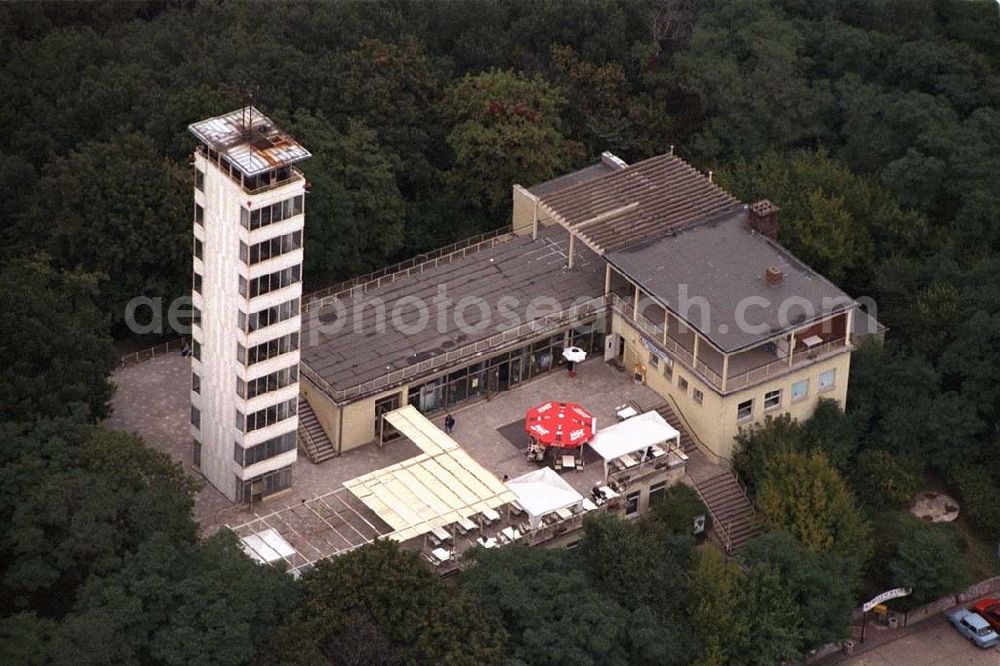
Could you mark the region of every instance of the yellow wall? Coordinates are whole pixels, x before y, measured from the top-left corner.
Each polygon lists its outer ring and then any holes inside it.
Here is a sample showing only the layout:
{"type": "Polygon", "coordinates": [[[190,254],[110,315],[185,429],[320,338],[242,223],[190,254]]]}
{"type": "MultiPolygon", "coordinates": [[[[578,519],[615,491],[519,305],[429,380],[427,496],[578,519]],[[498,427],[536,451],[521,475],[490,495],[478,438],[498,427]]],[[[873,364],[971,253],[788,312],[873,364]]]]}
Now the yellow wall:
{"type": "Polygon", "coordinates": [[[523,234],[529,234],[532,232],[536,198],[522,186],[515,184],[513,187],[513,202],[512,229],[514,233],[523,234]]]}
{"type": "MultiPolygon", "coordinates": [[[[513,199],[512,232],[525,235],[532,233],[537,198],[526,189],[516,183],[513,187],[513,199]]],[[[551,215],[538,208],[539,225],[553,224],[554,220],[551,215]]]]}
{"type": "Polygon", "coordinates": [[[643,344],[639,332],[616,314],[613,321],[613,331],[625,338],[625,352],[623,362],[630,375],[637,362],[646,366],[646,383],[659,394],[672,398],[696,437],[712,456],[731,459],[735,438],[740,428],[763,422],[765,415],[763,407],[764,394],[775,389],[782,389],[782,401],[779,406],[768,411],[766,415],[790,414],[801,421],[812,415],[820,397],[836,399],[843,408],[845,403],[850,361],[849,351],[816,363],[802,367],[772,380],[723,396],[679,362],[674,362],[672,377],[668,379],[664,373],[666,362],[661,360],[657,369],[650,364],[650,353],[643,344]],[[818,393],[818,374],[836,368],[835,386],[826,393],[818,393]],[[806,397],[791,404],[791,385],[803,379],[809,379],[809,389],[806,397]],[[745,422],[737,422],[737,405],[752,398],[754,402],[752,419],[745,422]],[[693,398],[695,388],[704,394],[700,404],[693,398]],[[681,376],[689,382],[686,391],[677,385],[681,376]]]}
{"type": "Polygon", "coordinates": [[[324,394],[306,381],[300,383],[303,393],[307,398],[329,438],[340,451],[347,451],[374,441],[375,437],[375,404],[379,399],[397,393],[401,394],[401,406],[406,404],[408,387],[407,385],[348,404],[342,408],[338,406],[324,394]],[[343,430],[340,430],[340,417],[342,413],[344,417],[343,430]],[[338,439],[342,436],[342,442],[338,448],[338,439]]]}
{"type": "Polygon", "coordinates": [[[300,393],[306,399],[316,415],[327,436],[336,448],[336,437],[338,430],[340,410],[327,396],[314,387],[305,377],[301,377],[300,385],[300,393]]]}

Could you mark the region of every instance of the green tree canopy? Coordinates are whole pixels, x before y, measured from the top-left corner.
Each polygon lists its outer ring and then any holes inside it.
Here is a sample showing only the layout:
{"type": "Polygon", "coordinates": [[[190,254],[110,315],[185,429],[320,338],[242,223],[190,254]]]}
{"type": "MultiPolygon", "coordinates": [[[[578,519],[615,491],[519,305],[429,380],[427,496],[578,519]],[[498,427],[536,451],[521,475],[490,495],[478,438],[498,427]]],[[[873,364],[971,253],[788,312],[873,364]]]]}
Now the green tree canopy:
{"type": "Polygon", "coordinates": [[[917,604],[929,602],[960,589],[969,582],[964,567],[963,556],[947,527],[928,526],[912,520],[911,527],[899,543],[895,557],[889,564],[895,585],[912,590],[912,601],[917,604]]]}
{"type": "Polygon", "coordinates": [[[785,532],[770,532],[754,539],[741,548],[738,557],[748,566],[767,565],[779,576],[781,584],[791,595],[797,605],[801,621],[792,622],[800,627],[803,643],[806,649],[848,637],[851,612],[855,606],[860,571],[853,561],[834,554],[817,555],[809,551],[785,532]]]}
{"type": "Polygon", "coordinates": [[[434,663],[465,664],[500,663],[506,636],[503,630],[488,621],[486,613],[465,594],[450,587],[414,553],[401,551],[394,542],[383,540],[335,558],[322,561],[303,579],[304,601],[286,620],[263,650],[260,659],[302,664],[333,660],[355,664],[378,663],[434,663]]]}
{"type": "Polygon", "coordinates": [[[58,269],[83,271],[102,275],[101,288],[95,295],[102,312],[112,316],[116,325],[123,322],[127,303],[137,296],[160,297],[169,300],[189,291],[190,283],[191,223],[193,216],[189,172],[160,155],[150,140],[136,133],[124,133],[102,142],[90,142],[49,164],[38,181],[34,203],[18,226],[21,242],[33,242],[39,229],[45,229],[44,241],[37,245],[45,248],[58,269]]]}
{"type": "Polygon", "coordinates": [[[454,155],[454,173],[457,195],[498,223],[510,214],[511,185],[518,183],[529,186],[557,175],[567,166],[571,148],[561,132],[560,113],[566,101],[561,91],[538,77],[529,78],[515,72],[492,69],[477,75],[466,75],[449,89],[442,104],[442,112],[450,128],[446,140],[454,155]]]}
{"type": "Polygon", "coordinates": [[[117,360],[108,333],[107,320],[95,304],[98,293],[98,280],[92,275],[58,271],[43,257],[30,260],[11,260],[0,266],[0,277],[4,285],[0,298],[4,311],[3,344],[0,348],[0,410],[6,419],[27,420],[65,416],[78,413],[86,419],[99,419],[108,415],[113,386],[108,377],[117,360]]]}
{"type": "Polygon", "coordinates": [[[500,549],[482,550],[474,555],[476,565],[462,573],[462,585],[510,634],[508,659],[528,664],[623,664],[640,662],[670,664],[689,663],[688,640],[656,621],[654,611],[645,606],[630,612],[609,595],[593,586],[577,558],[571,552],[519,546],[500,549]]]}
{"type": "Polygon", "coordinates": [[[852,493],[846,482],[829,463],[825,455],[819,452],[809,453],[787,452],[777,454],[768,466],[767,473],[756,495],[756,504],[762,520],[771,528],[785,530],[810,551],[819,554],[830,552],[855,557],[862,563],[866,560],[870,550],[868,526],[856,507],[852,493]]]}

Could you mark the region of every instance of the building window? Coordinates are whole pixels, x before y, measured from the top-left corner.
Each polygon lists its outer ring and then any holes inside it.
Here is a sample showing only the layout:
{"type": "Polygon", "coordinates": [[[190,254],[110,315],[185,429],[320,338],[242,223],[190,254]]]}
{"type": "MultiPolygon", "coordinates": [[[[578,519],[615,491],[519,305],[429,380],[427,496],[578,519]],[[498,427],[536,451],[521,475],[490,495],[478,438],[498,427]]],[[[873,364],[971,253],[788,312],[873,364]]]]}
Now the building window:
{"type": "Polygon", "coordinates": [[[764,407],[765,411],[774,409],[780,407],[782,391],[780,389],[771,391],[765,393],[764,398],[764,407]]]}
{"type": "Polygon", "coordinates": [[[236,428],[248,433],[264,428],[295,416],[297,412],[297,398],[293,398],[287,401],[267,407],[247,415],[241,430],[239,420],[243,415],[237,411],[238,420],[236,428]]]}
{"type": "Polygon", "coordinates": [[[245,264],[247,264],[249,260],[249,247],[243,241],[239,241],[239,252],[240,260],[245,264]]]}
{"type": "Polygon", "coordinates": [[[196,407],[192,405],[191,408],[191,424],[200,430],[200,410],[196,407]]]}
{"type": "Polygon", "coordinates": [[[641,491],[637,491],[626,495],[625,516],[633,516],[638,513],[639,505],[639,500],[641,495],[641,491]]]}
{"type": "Polygon", "coordinates": [[[261,295],[286,287],[299,282],[301,278],[301,268],[299,264],[279,271],[249,280],[249,288],[244,278],[240,277],[240,292],[242,296],[252,298],[261,295]]]}
{"type": "Polygon", "coordinates": [[[195,393],[200,394],[200,376],[196,373],[192,373],[192,391],[195,393]]]}
{"type": "Polygon", "coordinates": [[[244,449],[239,443],[234,443],[234,461],[243,468],[269,459],[287,452],[296,448],[296,433],[289,432],[244,449]]]}
{"type": "Polygon", "coordinates": [[[237,343],[237,354],[239,362],[247,365],[251,365],[288,353],[295,351],[299,348],[299,332],[294,332],[257,345],[248,349],[237,343]]]}
{"type": "Polygon", "coordinates": [[[244,502],[251,502],[291,487],[292,483],[292,465],[269,472],[245,481],[236,478],[237,490],[237,501],[244,502]]]}
{"type": "Polygon", "coordinates": [[[194,220],[196,224],[203,225],[204,219],[204,210],[199,204],[195,203],[195,209],[194,220]]]}
{"type": "Polygon", "coordinates": [[[753,414],[753,399],[751,399],[746,401],[739,403],[737,407],[737,421],[746,421],[752,418],[753,414]]]}
{"type": "Polygon", "coordinates": [[[682,391],[686,393],[689,385],[687,380],[682,376],[678,376],[678,386],[682,391]]]}
{"type": "Polygon", "coordinates": [[[192,354],[193,358],[200,361],[201,353],[201,347],[200,343],[196,340],[192,340],[192,354]]]}
{"type": "Polygon", "coordinates": [[[835,385],[836,371],[834,368],[823,372],[819,374],[818,383],[818,391],[823,392],[828,391],[833,389],[835,385]]]}
{"type": "Polygon", "coordinates": [[[203,242],[195,236],[194,241],[194,256],[199,259],[203,259],[203,242]]]}
{"type": "Polygon", "coordinates": [[[202,277],[199,273],[195,272],[193,274],[193,279],[192,283],[194,292],[200,294],[202,293],[202,277]]]}
{"type": "Polygon", "coordinates": [[[696,388],[693,391],[693,398],[696,403],[701,404],[703,403],[704,395],[702,391],[696,388]]]}
{"type": "Polygon", "coordinates": [[[791,389],[791,399],[793,403],[797,402],[807,397],[808,393],[809,379],[805,379],[793,383],[791,389]]]}
{"type": "Polygon", "coordinates": [[[200,326],[202,322],[202,313],[200,309],[196,307],[192,307],[192,325],[196,325],[200,326]]]}
{"type": "Polygon", "coordinates": [[[246,208],[241,208],[241,224],[244,228],[255,230],[268,225],[282,221],[303,212],[303,196],[301,195],[249,212],[246,208]]]}
{"type": "Polygon", "coordinates": [[[660,481],[650,486],[649,497],[649,506],[652,507],[664,498],[666,489],[666,481],[660,481]]]}
{"type": "Polygon", "coordinates": [[[249,333],[286,320],[298,315],[300,311],[300,300],[296,298],[249,315],[239,311],[238,324],[242,331],[249,333]]]}
{"type": "Polygon", "coordinates": [[[654,354],[650,353],[648,363],[650,367],[655,368],[659,368],[659,358],[654,354]]]}
{"type": "Polygon", "coordinates": [[[247,261],[246,250],[246,245],[241,242],[240,252],[241,260],[251,265],[300,249],[302,245],[302,230],[269,239],[249,246],[249,261],[247,261]]]}
{"type": "Polygon", "coordinates": [[[194,184],[195,188],[200,191],[204,191],[204,172],[197,168],[195,169],[194,184]]]}
{"type": "Polygon", "coordinates": [[[194,468],[200,468],[201,464],[201,457],[202,445],[196,438],[193,442],[193,456],[192,460],[194,468]]]}
{"type": "Polygon", "coordinates": [[[237,376],[237,394],[244,399],[251,399],[258,396],[287,387],[298,380],[298,366],[296,365],[245,382],[237,376]]]}
{"type": "Polygon", "coordinates": [[[672,380],[673,374],[673,363],[671,359],[664,359],[664,363],[662,365],[662,370],[663,374],[668,380],[672,380]]]}

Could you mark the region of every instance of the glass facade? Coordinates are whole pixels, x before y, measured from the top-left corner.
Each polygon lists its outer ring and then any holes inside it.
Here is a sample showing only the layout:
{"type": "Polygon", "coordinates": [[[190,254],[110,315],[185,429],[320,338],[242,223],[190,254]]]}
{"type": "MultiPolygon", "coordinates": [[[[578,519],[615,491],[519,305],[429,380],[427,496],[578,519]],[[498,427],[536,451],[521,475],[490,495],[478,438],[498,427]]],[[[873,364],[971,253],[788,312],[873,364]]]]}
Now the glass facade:
{"type": "Polygon", "coordinates": [[[251,502],[291,487],[292,481],[292,467],[288,466],[266,473],[245,481],[236,478],[237,502],[251,502]]]}
{"type": "Polygon", "coordinates": [[[488,359],[465,367],[420,384],[409,386],[408,402],[424,414],[430,414],[451,408],[465,401],[509,389],[525,381],[564,366],[563,349],[568,346],[576,346],[586,351],[589,358],[602,357],[604,341],[603,318],[595,322],[590,322],[536,341],[514,350],[495,355],[488,359]]]}

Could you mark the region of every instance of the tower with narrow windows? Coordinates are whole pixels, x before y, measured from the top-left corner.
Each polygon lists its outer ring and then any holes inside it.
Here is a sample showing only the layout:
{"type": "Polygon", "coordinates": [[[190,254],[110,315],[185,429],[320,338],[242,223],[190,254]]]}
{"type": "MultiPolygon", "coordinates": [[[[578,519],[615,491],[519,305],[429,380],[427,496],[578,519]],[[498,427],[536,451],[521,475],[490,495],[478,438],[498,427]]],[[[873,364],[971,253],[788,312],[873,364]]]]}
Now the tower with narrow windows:
{"type": "Polygon", "coordinates": [[[194,464],[214,486],[233,501],[252,502],[290,487],[296,455],[301,288],[303,244],[305,178],[294,165],[311,154],[251,105],[229,113],[195,123],[188,127],[201,143],[194,154],[194,223],[191,430],[194,441],[194,464]]]}

